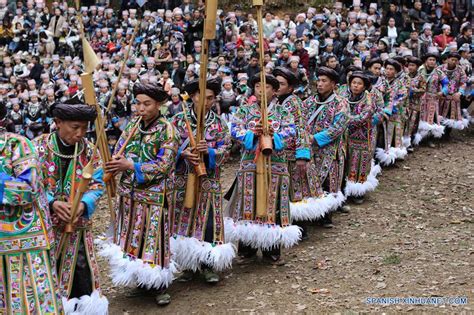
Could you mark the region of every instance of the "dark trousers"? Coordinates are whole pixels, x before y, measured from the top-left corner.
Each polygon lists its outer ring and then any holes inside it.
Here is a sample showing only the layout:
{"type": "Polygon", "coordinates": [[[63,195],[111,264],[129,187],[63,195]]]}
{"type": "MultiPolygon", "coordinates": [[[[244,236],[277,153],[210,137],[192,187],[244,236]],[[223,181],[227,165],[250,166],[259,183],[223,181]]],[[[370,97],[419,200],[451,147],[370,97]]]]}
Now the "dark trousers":
{"type": "MultiPolygon", "coordinates": [[[[245,245],[240,242],[239,241],[238,250],[238,255],[245,258],[250,258],[256,256],[258,249],[252,247],[247,245],[245,245]]],[[[281,248],[279,247],[275,247],[269,250],[262,250],[262,256],[266,258],[279,258],[281,254],[281,248]]]]}
{"type": "Polygon", "coordinates": [[[84,295],[91,295],[93,288],[91,270],[89,266],[84,244],[84,240],[81,240],[77,259],[75,271],[73,277],[73,282],[71,292],[69,299],[74,298],[79,298],[84,295]]]}

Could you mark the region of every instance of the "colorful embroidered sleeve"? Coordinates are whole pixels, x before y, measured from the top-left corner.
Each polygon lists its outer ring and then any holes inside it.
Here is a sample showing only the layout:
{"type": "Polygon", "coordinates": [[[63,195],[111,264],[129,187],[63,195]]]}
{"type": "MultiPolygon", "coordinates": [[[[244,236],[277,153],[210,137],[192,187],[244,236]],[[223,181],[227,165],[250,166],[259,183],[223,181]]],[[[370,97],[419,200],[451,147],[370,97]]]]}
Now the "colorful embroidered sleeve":
{"type": "Polygon", "coordinates": [[[238,109],[234,115],[231,122],[231,136],[240,142],[244,143],[246,138],[252,137],[252,143],[253,141],[253,132],[250,130],[248,130],[245,123],[248,118],[248,104],[243,103],[238,109]]]}
{"type": "Polygon", "coordinates": [[[137,162],[134,164],[135,168],[135,177],[138,184],[145,184],[154,181],[158,178],[163,177],[170,173],[175,166],[176,158],[179,142],[175,129],[172,124],[168,122],[162,117],[159,121],[167,126],[163,130],[164,135],[155,135],[158,142],[156,145],[160,145],[155,156],[148,156],[145,162],[137,162]]]}
{"type": "Polygon", "coordinates": [[[7,140],[6,149],[11,159],[13,168],[9,169],[1,165],[0,178],[0,198],[2,205],[19,206],[24,206],[32,203],[40,188],[40,184],[37,167],[38,163],[37,156],[30,141],[25,138],[13,137],[7,140]]]}
{"type": "MultiPolygon", "coordinates": [[[[96,155],[94,162],[94,171],[92,179],[89,184],[88,191],[84,193],[81,201],[86,204],[86,210],[83,216],[88,219],[92,216],[96,209],[99,200],[104,193],[103,170],[100,166],[100,158],[96,155]]],[[[89,156],[93,155],[92,154],[92,150],[90,150],[89,156]]],[[[91,145],[89,143],[89,149],[91,149],[91,145]]]]}
{"type": "Polygon", "coordinates": [[[345,132],[349,119],[347,111],[347,107],[344,103],[337,107],[340,109],[335,116],[331,126],[319,132],[314,135],[314,139],[319,147],[323,147],[333,142],[341,136],[345,132]]]}
{"type": "Polygon", "coordinates": [[[231,144],[230,133],[227,124],[221,118],[216,116],[217,120],[216,124],[209,127],[212,130],[206,130],[206,133],[216,133],[216,138],[209,147],[208,152],[208,163],[207,168],[213,169],[222,165],[228,157],[231,144]]]}
{"type": "Polygon", "coordinates": [[[356,128],[367,124],[372,118],[373,114],[375,110],[375,105],[373,102],[373,97],[371,93],[367,92],[366,93],[365,99],[364,103],[363,108],[360,113],[355,115],[351,115],[350,118],[348,125],[351,127],[356,127],[356,128]]]}
{"type": "Polygon", "coordinates": [[[297,137],[297,127],[295,124],[293,115],[284,109],[281,105],[277,105],[275,109],[276,120],[280,121],[279,128],[274,130],[273,139],[274,147],[276,151],[280,151],[288,147],[288,141],[293,138],[293,139],[297,137]]]}
{"type": "Polygon", "coordinates": [[[307,140],[307,136],[305,123],[303,115],[303,104],[301,100],[297,97],[293,97],[290,106],[295,122],[296,132],[296,144],[295,159],[304,159],[308,160],[311,158],[310,149],[310,144],[307,140]]]}

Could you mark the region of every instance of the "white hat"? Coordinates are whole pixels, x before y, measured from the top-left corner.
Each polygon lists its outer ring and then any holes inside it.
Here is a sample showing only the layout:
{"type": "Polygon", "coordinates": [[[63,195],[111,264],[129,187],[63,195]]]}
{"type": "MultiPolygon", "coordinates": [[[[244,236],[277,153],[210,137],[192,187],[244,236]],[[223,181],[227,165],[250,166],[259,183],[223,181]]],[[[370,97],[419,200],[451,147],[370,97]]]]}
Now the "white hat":
{"type": "Polygon", "coordinates": [[[451,29],[451,27],[449,25],[445,24],[442,26],[442,30],[451,29]]]}
{"type": "Polygon", "coordinates": [[[377,3],[370,3],[369,8],[371,8],[377,10],[377,3]]]}
{"type": "Polygon", "coordinates": [[[229,76],[225,76],[227,77],[224,77],[222,81],[222,85],[226,84],[227,83],[233,83],[233,81],[231,77],[229,76]]]}
{"type": "Polygon", "coordinates": [[[300,60],[299,56],[292,56],[288,59],[288,63],[294,62],[298,62],[299,64],[300,60]]]}

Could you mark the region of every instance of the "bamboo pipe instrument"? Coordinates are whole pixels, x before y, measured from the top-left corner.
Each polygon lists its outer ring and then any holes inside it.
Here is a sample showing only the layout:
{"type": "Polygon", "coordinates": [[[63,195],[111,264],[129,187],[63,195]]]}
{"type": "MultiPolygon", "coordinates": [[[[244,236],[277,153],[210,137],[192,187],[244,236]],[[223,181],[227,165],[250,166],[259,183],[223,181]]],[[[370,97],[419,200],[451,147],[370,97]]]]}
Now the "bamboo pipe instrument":
{"type": "Polygon", "coordinates": [[[76,143],[75,146],[73,158],[74,158],[73,163],[73,165],[71,177],[71,182],[70,197],[70,201],[74,200],[75,189],[76,181],[76,174],[77,162],[78,156],[77,158],[78,150],[78,143],[76,143]]]}
{"type": "MultiPolygon", "coordinates": [[[[142,116],[140,116],[133,127],[130,132],[120,149],[117,153],[116,156],[120,156],[123,155],[128,144],[135,134],[136,132],[137,131],[142,119],[142,116]]],[[[105,173],[104,176],[104,181],[107,182],[113,177],[113,174],[111,173],[105,173]]]]}
{"type": "Polygon", "coordinates": [[[70,222],[66,224],[65,229],[65,233],[72,233],[74,230],[74,223],[80,203],[84,194],[88,189],[89,184],[92,179],[93,174],[94,170],[93,164],[95,157],[96,145],[94,151],[89,162],[82,170],[82,177],[79,183],[77,192],[74,196],[73,202],[71,208],[71,218],[70,222]]]}
{"type": "MultiPolygon", "coordinates": [[[[204,137],[206,109],[206,96],[207,74],[207,70],[209,50],[209,40],[215,39],[216,33],[217,2],[217,0],[206,0],[205,3],[206,7],[204,23],[204,31],[202,41],[202,49],[200,63],[199,88],[199,102],[197,108],[197,123],[196,142],[199,143],[204,137]]],[[[202,161],[202,154],[201,159],[202,161]]]]}
{"type": "Polygon", "coordinates": [[[253,4],[257,10],[257,21],[259,40],[259,54],[261,97],[260,103],[261,111],[261,121],[263,133],[260,137],[258,147],[256,153],[256,189],[257,193],[256,204],[256,217],[264,221],[268,221],[267,218],[268,213],[267,208],[268,204],[268,191],[271,175],[271,158],[270,156],[273,150],[273,143],[269,130],[267,107],[266,78],[264,70],[264,48],[263,25],[263,13],[262,15],[263,0],[253,0],[253,4]]]}
{"type": "MultiPolygon", "coordinates": [[[[189,140],[190,145],[193,150],[195,149],[197,144],[193,134],[193,131],[189,120],[187,116],[188,114],[186,107],[186,106],[183,101],[182,105],[183,115],[185,122],[186,128],[188,135],[190,142],[189,140]]],[[[200,165],[195,166],[195,174],[199,177],[205,176],[207,174],[206,169],[205,163],[201,160],[199,164],[200,165]]]]}
{"type": "Polygon", "coordinates": [[[260,146],[261,152],[265,155],[270,155],[273,149],[272,140],[269,131],[267,105],[266,81],[266,77],[264,69],[264,48],[263,25],[263,0],[254,0],[253,4],[257,9],[257,20],[259,40],[259,55],[261,91],[261,106],[263,134],[260,138],[261,145],[260,146]]]}

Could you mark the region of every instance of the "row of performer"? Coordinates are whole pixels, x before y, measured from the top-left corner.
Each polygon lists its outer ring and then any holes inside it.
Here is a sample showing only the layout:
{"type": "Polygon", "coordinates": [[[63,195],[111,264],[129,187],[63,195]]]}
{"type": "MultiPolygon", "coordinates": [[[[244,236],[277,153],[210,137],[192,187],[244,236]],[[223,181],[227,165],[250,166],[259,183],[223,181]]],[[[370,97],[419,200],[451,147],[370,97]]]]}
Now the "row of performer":
{"type": "MultiPolygon", "coordinates": [[[[467,127],[470,118],[461,111],[461,98],[465,97],[466,75],[459,66],[459,56],[453,53],[438,67],[437,56],[428,54],[421,60],[411,57],[404,61],[371,59],[365,69],[349,68],[346,85],[337,86],[340,75],[330,68],[318,68],[317,92],[303,101],[292,93],[299,80],[285,67],[276,68],[272,74],[256,75],[250,83],[253,93],[225,120],[212,109],[222,84],[213,79],[206,82],[204,129],[202,140],[193,141],[198,123],[199,81],[191,81],[184,89],[189,97],[180,112],[170,119],[160,116],[168,96],[161,86],[137,84],[133,90],[137,103],[136,117],[131,120],[117,143],[113,158],[103,163],[95,145],[84,139],[89,123],[96,121],[97,113],[94,107],[84,104],[56,104],[52,108],[56,129],[31,141],[19,135],[2,130],[0,134],[0,314],[107,314],[108,301],[101,291],[96,254],[106,258],[114,285],[133,287],[129,295],[140,295],[152,292],[158,305],[168,305],[171,297],[165,292],[173,280],[188,281],[199,272],[208,283],[219,282],[219,272],[231,268],[235,259],[242,263],[252,261],[260,249],[263,260],[271,264],[283,264],[280,249],[295,246],[306,235],[305,222],[319,220],[328,228],[332,226],[331,215],[349,199],[361,204],[365,194],[376,189],[381,166],[388,166],[405,157],[421,141],[440,137],[452,128],[461,129],[467,127]],[[110,173],[117,179],[111,225],[106,235],[94,238],[92,227],[95,211],[111,179],[104,180],[110,173]],[[224,196],[221,175],[233,143],[240,145],[241,161],[231,188],[224,196]],[[271,137],[271,150],[262,150],[263,136],[271,137]],[[198,176],[197,171],[204,162],[206,175],[198,176]],[[266,113],[262,113],[262,95],[266,95],[266,113]],[[261,185],[262,164],[265,169],[265,187],[261,185]]],[[[3,123],[7,111],[4,106],[0,112],[3,123]]]]}

